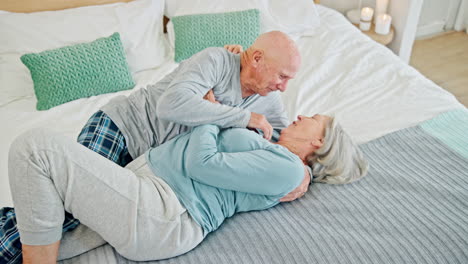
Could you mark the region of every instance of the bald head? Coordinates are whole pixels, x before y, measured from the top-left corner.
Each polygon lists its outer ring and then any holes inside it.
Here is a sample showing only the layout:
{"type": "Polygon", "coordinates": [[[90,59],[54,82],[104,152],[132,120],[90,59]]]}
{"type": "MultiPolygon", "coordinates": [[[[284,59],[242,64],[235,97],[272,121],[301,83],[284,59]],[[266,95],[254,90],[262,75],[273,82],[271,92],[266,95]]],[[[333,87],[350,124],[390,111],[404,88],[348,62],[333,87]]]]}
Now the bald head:
{"type": "Polygon", "coordinates": [[[297,47],[294,41],[288,36],[284,33],[280,31],[272,31],[260,35],[255,41],[248,49],[249,51],[259,50],[263,51],[267,57],[271,58],[277,61],[295,64],[299,67],[300,63],[300,55],[297,47]]]}
{"type": "Polygon", "coordinates": [[[255,94],[265,96],[269,93],[275,91],[285,91],[289,80],[294,78],[300,66],[301,60],[299,51],[294,41],[285,34],[279,31],[272,31],[260,35],[256,40],[246,51],[241,54],[241,84],[243,97],[249,96],[255,94]]]}

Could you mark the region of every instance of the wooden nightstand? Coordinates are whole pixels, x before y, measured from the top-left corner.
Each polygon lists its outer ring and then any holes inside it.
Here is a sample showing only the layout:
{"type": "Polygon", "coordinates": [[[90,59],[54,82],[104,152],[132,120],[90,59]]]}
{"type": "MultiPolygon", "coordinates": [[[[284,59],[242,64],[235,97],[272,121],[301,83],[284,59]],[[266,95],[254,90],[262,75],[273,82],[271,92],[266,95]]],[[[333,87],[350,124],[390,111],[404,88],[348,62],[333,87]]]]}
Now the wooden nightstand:
{"type": "MultiPolygon", "coordinates": [[[[365,34],[371,38],[375,41],[383,45],[387,45],[393,40],[394,36],[394,28],[392,24],[390,30],[389,34],[385,35],[382,35],[375,33],[374,27],[375,29],[375,24],[371,22],[371,26],[370,30],[366,31],[360,31],[365,34]]],[[[355,25],[359,30],[359,25],[355,24],[352,25],[355,25]]]]}

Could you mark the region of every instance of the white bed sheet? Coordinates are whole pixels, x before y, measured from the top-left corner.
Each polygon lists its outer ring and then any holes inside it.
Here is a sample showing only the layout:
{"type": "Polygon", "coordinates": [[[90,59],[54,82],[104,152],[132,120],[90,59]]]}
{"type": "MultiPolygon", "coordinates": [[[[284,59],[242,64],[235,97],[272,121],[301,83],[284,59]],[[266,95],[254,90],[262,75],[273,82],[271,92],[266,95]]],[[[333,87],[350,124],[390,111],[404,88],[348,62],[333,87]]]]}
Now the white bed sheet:
{"type": "MultiPolygon", "coordinates": [[[[290,83],[288,89],[283,96],[291,121],[299,114],[311,115],[317,113],[334,114],[353,138],[359,143],[366,142],[393,131],[412,126],[446,111],[464,107],[450,94],[423,76],[386,48],[368,38],[346,20],[339,12],[318,5],[318,11],[321,18],[321,26],[313,36],[302,37],[298,42],[302,56],[302,64],[300,72],[290,83]]],[[[16,136],[31,128],[48,127],[62,132],[66,135],[75,138],[91,114],[116,95],[131,93],[131,90],[117,93],[97,96],[72,102],[44,111],[35,111],[36,101],[34,97],[20,99],[0,107],[0,123],[4,125],[0,132],[0,207],[13,206],[8,184],[7,161],[9,146],[16,136]]],[[[137,89],[156,82],[173,69],[177,65],[169,61],[158,69],[141,72],[136,75],[137,89]]]]}
{"type": "Polygon", "coordinates": [[[357,28],[348,22],[345,17],[336,11],[319,5],[318,10],[321,21],[321,27],[313,36],[303,37],[297,41],[303,58],[301,68],[296,78],[290,81],[289,87],[283,95],[291,121],[299,114],[311,115],[317,113],[326,113],[335,115],[351,136],[359,143],[366,142],[391,132],[414,125],[435,116],[440,113],[454,109],[464,107],[454,96],[428,79],[412,67],[407,64],[386,47],[375,42],[365,35],[357,28]]]}

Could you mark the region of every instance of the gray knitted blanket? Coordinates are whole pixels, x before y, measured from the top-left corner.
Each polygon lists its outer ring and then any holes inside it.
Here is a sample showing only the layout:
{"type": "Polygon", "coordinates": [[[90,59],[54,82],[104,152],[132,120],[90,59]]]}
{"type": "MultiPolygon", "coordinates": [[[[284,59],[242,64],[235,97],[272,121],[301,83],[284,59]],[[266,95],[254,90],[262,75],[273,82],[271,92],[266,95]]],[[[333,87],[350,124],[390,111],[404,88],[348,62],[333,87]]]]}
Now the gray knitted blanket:
{"type": "MultiPolygon", "coordinates": [[[[243,213],[226,220],[220,229],[211,234],[194,250],[176,258],[161,261],[157,263],[366,263],[468,263],[468,110],[462,109],[443,114],[418,126],[401,130],[384,136],[360,146],[371,164],[369,174],[358,182],[346,185],[313,184],[306,195],[297,201],[280,205],[265,211],[243,213]]],[[[61,263],[134,263],[121,257],[107,245],[61,263]]]]}

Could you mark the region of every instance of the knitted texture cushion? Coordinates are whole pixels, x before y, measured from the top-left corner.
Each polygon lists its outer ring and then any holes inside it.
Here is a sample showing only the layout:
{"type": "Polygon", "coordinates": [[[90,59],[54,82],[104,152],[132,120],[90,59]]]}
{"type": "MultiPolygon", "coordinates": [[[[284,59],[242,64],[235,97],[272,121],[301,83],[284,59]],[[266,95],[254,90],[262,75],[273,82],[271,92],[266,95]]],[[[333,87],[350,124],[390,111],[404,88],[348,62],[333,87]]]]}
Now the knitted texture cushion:
{"type": "Polygon", "coordinates": [[[37,53],[26,54],[21,57],[21,61],[29,68],[34,84],[34,88],[37,99],[36,110],[46,110],[58,105],[81,98],[107,93],[130,89],[135,85],[128,66],[119,33],[115,33],[109,37],[101,38],[88,43],[83,43],[37,53]]]}
{"type": "Polygon", "coordinates": [[[224,13],[200,14],[194,15],[176,16],[171,19],[174,26],[175,40],[175,61],[179,62],[208,47],[222,47],[227,44],[237,44],[242,45],[244,49],[249,47],[259,35],[260,27],[259,11],[256,9],[224,13]]]}

